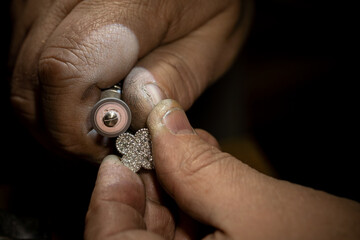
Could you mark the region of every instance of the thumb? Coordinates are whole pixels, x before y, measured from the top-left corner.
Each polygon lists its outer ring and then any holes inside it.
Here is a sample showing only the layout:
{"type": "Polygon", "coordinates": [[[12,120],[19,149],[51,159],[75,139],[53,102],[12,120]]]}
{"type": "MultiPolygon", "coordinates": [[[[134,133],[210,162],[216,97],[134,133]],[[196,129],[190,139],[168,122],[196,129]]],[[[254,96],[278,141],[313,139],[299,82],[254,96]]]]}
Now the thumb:
{"type": "Polygon", "coordinates": [[[145,209],[145,195],[143,183],[140,178],[121,163],[117,156],[109,155],[103,161],[99,169],[97,179],[91,199],[86,217],[85,239],[103,239],[110,236],[118,236],[124,231],[140,229],[141,230],[145,229],[145,224],[143,220],[143,216],[145,209]]]}
{"type": "Polygon", "coordinates": [[[186,213],[203,223],[210,225],[216,229],[212,234],[204,239],[309,239],[332,238],[337,239],[345,232],[352,232],[358,224],[358,215],[354,214],[354,205],[346,200],[332,196],[326,193],[285,181],[275,179],[260,173],[228,154],[222,152],[202,139],[192,128],[179,104],[171,100],[163,100],[153,109],[148,118],[147,123],[151,133],[153,144],[153,156],[158,179],[164,188],[174,199],[179,207],[186,213]],[[343,228],[348,225],[352,230],[343,228]],[[356,216],[356,221],[351,217],[356,216]]]}
{"type": "Polygon", "coordinates": [[[251,176],[249,172],[255,172],[253,170],[230,155],[221,151],[216,147],[203,140],[192,128],[184,112],[178,103],[172,100],[162,100],[154,109],[150,114],[147,122],[152,136],[154,162],[159,181],[165,189],[175,200],[182,209],[193,217],[203,222],[225,231],[232,221],[234,221],[232,214],[237,203],[233,200],[241,196],[238,187],[241,181],[247,181],[247,177],[251,176]]]}

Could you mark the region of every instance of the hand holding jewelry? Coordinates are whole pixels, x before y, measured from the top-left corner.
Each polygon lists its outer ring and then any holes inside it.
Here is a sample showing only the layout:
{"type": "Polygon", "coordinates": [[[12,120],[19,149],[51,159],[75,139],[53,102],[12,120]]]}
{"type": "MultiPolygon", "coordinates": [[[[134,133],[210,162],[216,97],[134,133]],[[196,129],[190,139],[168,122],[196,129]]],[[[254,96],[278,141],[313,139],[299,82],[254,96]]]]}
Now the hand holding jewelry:
{"type": "Polygon", "coordinates": [[[91,116],[92,124],[95,130],[100,134],[107,137],[114,137],[118,136],[116,142],[116,147],[120,154],[122,154],[121,158],[121,162],[130,169],[135,172],[139,171],[142,167],[145,169],[154,169],[151,151],[151,139],[149,131],[146,127],[139,130],[133,135],[127,131],[130,125],[131,119],[131,113],[129,108],[125,102],[121,100],[121,88],[117,85],[112,88],[103,91],[102,96],[98,103],[96,103],[92,111],[91,116]]]}

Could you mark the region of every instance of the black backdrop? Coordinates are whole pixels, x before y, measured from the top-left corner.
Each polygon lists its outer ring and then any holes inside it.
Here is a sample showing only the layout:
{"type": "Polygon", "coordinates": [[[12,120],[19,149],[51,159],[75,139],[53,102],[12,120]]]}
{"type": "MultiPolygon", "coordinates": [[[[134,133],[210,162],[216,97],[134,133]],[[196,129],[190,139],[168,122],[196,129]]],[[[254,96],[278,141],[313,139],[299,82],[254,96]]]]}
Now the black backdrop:
{"type": "MultiPolygon", "coordinates": [[[[357,128],[358,96],[355,84],[359,80],[357,50],[354,34],[358,29],[350,11],[355,8],[344,2],[285,0],[256,0],[255,5],[255,14],[250,34],[242,52],[230,71],[204,93],[189,111],[190,119],[194,126],[204,128],[212,133],[220,140],[251,135],[256,139],[265,155],[278,171],[281,178],[323,190],[337,195],[359,200],[359,173],[356,163],[358,159],[358,133],[357,128]]],[[[40,221],[38,231],[61,230],[68,239],[81,239],[83,219],[97,169],[80,162],[65,161],[44,149],[31,137],[14,116],[9,102],[8,81],[10,72],[7,66],[7,53],[11,30],[11,21],[6,7],[2,10],[3,40],[1,47],[1,65],[3,89],[1,96],[1,104],[5,110],[1,115],[2,134],[0,172],[0,185],[8,184],[16,189],[15,196],[11,201],[11,211],[17,215],[36,218],[40,221]]]]}

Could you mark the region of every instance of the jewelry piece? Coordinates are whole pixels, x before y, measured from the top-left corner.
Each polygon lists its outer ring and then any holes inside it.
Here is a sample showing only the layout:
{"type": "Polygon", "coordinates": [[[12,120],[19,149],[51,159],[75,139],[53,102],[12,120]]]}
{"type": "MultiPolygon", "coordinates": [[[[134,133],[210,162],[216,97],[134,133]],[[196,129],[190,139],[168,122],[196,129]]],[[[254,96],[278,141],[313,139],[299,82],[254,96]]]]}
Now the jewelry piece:
{"type": "Polygon", "coordinates": [[[116,148],[122,155],[121,159],[122,163],[136,173],[142,167],[149,170],[154,168],[151,150],[151,139],[149,131],[147,128],[142,128],[133,135],[127,132],[120,134],[116,141],[116,148]]]}
{"type": "Polygon", "coordinates": [[[131,122],[131,113],[127,104],[121,100],[121,87],[117,85],[112,88],[103,91],[101,95],[101,99],[96,103],[91,112],[91,121],[94,128],[98,133],[106,137],[117,137],[116,142],[116,147],[120,154],[122,154],[121,158],[121,162],[130,169],[135,172],[139,171],[142,167],[149,170],[154,168],[151,150],[151,139],[149,131],[147,128],[143,128],[137,131],[134,135],[127,131],[131,122]]]}

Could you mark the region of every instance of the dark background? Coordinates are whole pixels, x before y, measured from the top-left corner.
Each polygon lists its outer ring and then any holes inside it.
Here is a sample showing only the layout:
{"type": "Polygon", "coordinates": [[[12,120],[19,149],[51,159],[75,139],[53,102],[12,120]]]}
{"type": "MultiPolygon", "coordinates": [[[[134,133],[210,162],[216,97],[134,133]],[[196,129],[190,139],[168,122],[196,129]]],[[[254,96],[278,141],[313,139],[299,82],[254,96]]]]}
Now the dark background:
{"type": "Polygon", "coordinates": [[[352,6],[340,1],[298,1],[276,0],[265,1],[257,0],[255,4],[255,13],[249,37],[233,68],[218,82],[207,91],[195,104],[191,110],[192,121],[198,126],[208,130],[221,140],[250,136],[255,138],[262,151],[277,171],[280,178],[329,192],[337,195],[359,200],[359,169],[356,165],[359,159],[358,120],[359,103],[356,83],[359,79],[358,45],[354,39],[357,27],[352,14],[352,6]],[[215,114],[222,114],[222,119],[214,118],[215,114]]]}
{"type": "MultiPolygon", "coordinates": [[[[255,4],[255,12],[251,29],[248,39],[236,62],[227,74],[204,93],[189,111],[190,120],[194,126],[204,128],[213,134],[221,141],[234,138],[251,137],[256,140],[261,150],[277,171],[280,178],[359,201],[359,172],[356,166],[358,159],[358,119],[356,115],[359,110],[356,84],[359,80],[357,46],[354,32],[359,30],[351,12],[354,7],[345,2],[285,0],[257,0],[255,4]]],[[[2,16],[3,32],[3,41],[1,45],[1,65],[3,89],[1,103],[5,110],[1,115],[2,134],[0,172],[0,188],[6,189],[11,196],[8,214],[13,214],[33,230],[33,234],[48,237],[51,231],[61,232],[69,239],[81,238],[84,215],[95,178],[96,168],[81,162],[70,162],[62,159],[42,148],[19,123],[13,113],[9,102],[8,85],[10,72],[7,66],[7,54],[11,30],[11,20],[5,7],[2,16]]]]}

